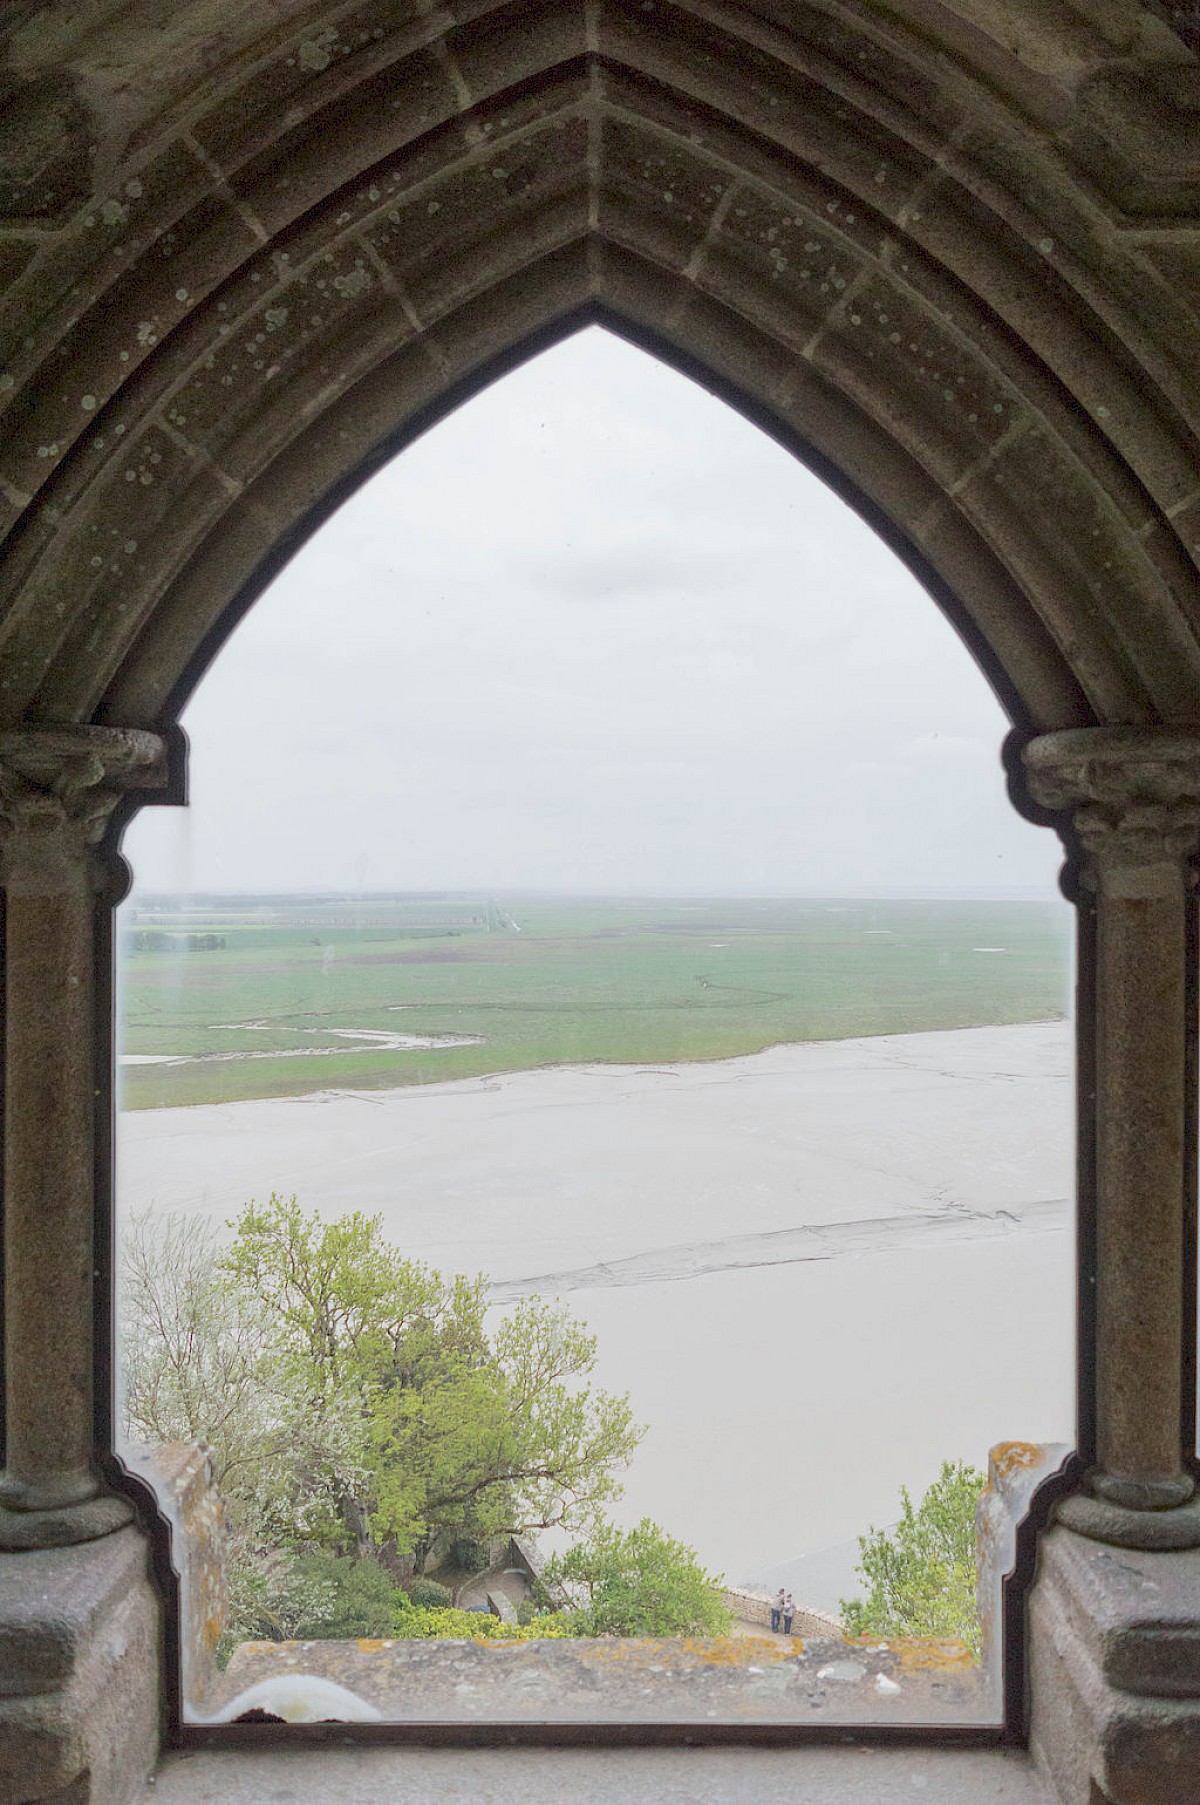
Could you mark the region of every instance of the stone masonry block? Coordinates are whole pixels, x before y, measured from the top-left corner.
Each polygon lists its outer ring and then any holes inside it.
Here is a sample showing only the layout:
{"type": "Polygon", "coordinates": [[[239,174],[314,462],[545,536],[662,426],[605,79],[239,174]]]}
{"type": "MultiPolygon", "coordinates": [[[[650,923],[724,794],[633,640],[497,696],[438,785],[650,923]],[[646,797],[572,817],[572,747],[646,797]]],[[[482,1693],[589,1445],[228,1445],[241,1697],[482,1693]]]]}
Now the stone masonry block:
{"type": "Polygon", "coordinates": [[[78,1547],[0,1555],[0,1797],[9,1805],[39,1805],[66,1797],[75,1805],[124,1805],[155,1761],[159,1736],[158,1671],[160,1634],[158,1601],[149,1579],[146,1546],[140,1532],[132,1527],[78,1547]]]}

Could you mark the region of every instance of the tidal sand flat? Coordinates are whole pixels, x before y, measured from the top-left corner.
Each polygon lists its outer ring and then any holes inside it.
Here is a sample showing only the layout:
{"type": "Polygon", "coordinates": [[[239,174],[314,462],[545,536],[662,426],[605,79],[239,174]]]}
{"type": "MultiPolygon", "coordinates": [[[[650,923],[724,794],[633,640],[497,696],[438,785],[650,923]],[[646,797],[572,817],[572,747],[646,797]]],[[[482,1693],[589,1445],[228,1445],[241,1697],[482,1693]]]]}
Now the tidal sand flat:
{"type": "Polygon", "coordinates": [[[248,1200],[279,1191],[330,1217],[355,1208],[382,1214],[389,1236],[411,1256],[443,1268],[489,1274],[498,1308],[533,1291],[564,1297],[600,1337],[599,1382],[629,1392],[648,1433],[627,1475],[621,1518],[652,1514],[736,1580],[893,1519],[899,1484],[921,1490],[945,1458],[982,1459],[998,1439],[1071,1439],[1073,1367],[1069,1213],[1072,1173],[1069,1028],[1061,1022],[795,1044],[736,1059],[673,1065],[563,1067],[423,1086],[133,1112],[119,1124],[119,1193],[122,1212],[187,1210],[224,1223],[248,1200]]]}

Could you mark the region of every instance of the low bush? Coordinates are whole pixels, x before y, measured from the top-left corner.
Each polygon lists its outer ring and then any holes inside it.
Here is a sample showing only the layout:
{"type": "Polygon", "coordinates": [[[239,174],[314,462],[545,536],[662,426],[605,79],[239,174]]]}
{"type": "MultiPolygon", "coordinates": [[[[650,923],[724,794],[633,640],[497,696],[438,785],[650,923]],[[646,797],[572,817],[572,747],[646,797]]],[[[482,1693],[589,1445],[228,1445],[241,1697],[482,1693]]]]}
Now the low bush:
{"type": "Polygon", "coordinates": [[[436,1581],[425,1577],[417,1577],[409,1585],[408,1594],[413,1604],[422,1608],[440,1608],[452,1606],[453,1601],[452,1594],[448,1588],[436,1581]]]}

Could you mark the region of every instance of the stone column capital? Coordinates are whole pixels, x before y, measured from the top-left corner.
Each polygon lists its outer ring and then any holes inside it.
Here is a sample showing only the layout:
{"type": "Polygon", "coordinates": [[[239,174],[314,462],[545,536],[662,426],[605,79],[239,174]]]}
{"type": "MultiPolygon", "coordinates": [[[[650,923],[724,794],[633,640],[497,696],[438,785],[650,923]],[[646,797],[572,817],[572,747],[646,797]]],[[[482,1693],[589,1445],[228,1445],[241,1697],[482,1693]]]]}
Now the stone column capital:
{"type": "Polygon", "coordinates": [[[126,791],[163,789],[167,781],[166,745],[157,735],[143,730],[80,725],[0,730],[0,865],[7,888],[28,893],[53,892],[69,886],[86,871],[88,852],[100,842],[114,809],[126,791]]]}
{"type": "Polygon", "coordinates": [[[1034,738],[1021,753],[1029,794],[1040,807],[1064,817],[1084,857],[1081,875],[1089,889],[1114,880],[1157,888],[1150,873],[1170,873],[1190,879],[1190,864],[1200,850],[1200,729],[1119,726],[1067,730],[1034,738]]]}

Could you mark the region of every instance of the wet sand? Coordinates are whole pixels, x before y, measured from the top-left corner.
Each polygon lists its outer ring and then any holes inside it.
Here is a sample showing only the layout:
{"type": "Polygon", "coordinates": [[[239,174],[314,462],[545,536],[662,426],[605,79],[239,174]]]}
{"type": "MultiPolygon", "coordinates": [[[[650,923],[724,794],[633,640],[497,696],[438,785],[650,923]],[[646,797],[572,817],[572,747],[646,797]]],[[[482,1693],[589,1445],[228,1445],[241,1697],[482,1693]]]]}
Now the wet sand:
{"type": "Polygon", "coordinates": [[[948,1456],[982,1460],[998,1439],[1070,1439],[1072,1375],[1069,1198],[1072,1178],[1069,1028],[1057,1023],[794,1045],[738,1060],[664,1067],[572,1067],[420,1087],[133,1113],[121,1117],[118,1154],[121,1209],[192,1210],[225,1222],[247,1199],[281,1191],[330,1216],[355,1208],[383,1214],[388,1234],[411,1255],[443,1268],[490,1273],[499,1306],[536,1290],[565,1297],[600,1337],[599,1382],[631,1393],[638,1417],[651,1426],[627,1476],[621,1518],[654,1515],[735,1582],[894,1518],[899,1484],[921,1490],[948,1456]]]}

